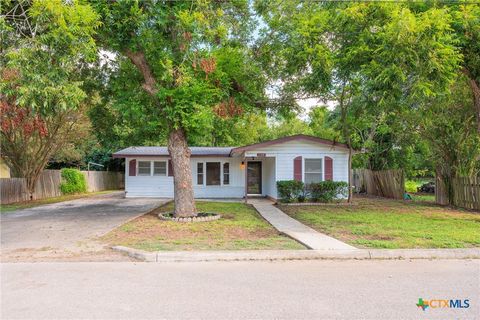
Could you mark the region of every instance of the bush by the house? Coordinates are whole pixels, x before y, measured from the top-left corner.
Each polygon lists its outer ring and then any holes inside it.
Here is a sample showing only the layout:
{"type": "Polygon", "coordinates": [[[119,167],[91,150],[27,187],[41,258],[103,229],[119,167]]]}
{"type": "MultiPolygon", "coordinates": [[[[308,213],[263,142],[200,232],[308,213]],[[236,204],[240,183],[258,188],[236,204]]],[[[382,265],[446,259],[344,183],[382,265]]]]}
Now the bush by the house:
{"type": "Polygon", "coordinates": [[[305,186],[303,182],[294,180],[286,180],[282,181],[277,181],[277,188],[279,197],[282,202],[303,202],[307,200],[317,202],[329,202],[339,198],[344,198],[348,197],[348,183],[341,181],[324,181],[317,183],[312,183],[305,186]]]}
{"type": "Polygon", "coordinates": [[[315,202],[330,202],[338,198],[343,198],[348,196],[348,183],[341,181],[322,181],[318,183],[312,183],[307,185],[307,190],[311,200],[315,202]]]}
{"type": "Polygon", "coordinates": [[[292,202],[299,201],[299,199],[305,199],[304,194],[304,184],[302,181],[290,180],[285,180],[283,181],[277,181],[277,189],[280,199],[284,202],[292,202]]]}
{"type": "Polygon", "coordinates": [[[75,169],[62,169],[61,172],[62,182],[60,185],[60,189],[63,194],[68,194],[83,193],[87,191],[87,185],[85,177],[79,170],[75,169]]]}

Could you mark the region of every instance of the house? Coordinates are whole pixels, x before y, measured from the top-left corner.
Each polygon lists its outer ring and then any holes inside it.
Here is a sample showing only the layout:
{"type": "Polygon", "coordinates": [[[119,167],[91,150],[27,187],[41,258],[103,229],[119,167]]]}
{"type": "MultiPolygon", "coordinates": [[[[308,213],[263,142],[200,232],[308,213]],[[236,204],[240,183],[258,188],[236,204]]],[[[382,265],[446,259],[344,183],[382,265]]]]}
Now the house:
{"type": "MultiPolygon", "coordinates": [[[[191,147],[191,166],[195,198],[243,198],[247,196],[264,196],[277,200],[277,193],[276,182],[282,180],[300,180],[306,183],[317,182],[325,180],[343,181],[348,182],[348,147],[343,144],[307,135],[296,135],[240,147],[191,147]]],[[[125,189],[126,197],[173,197],[174,192],[172,167],[167,147],[143,147],[128,147],[113,154],[114,158],[125,158],[125,189]]]]}
{"type": "Polygon", "coordinates": [[[4,160],[0,156],[0,178],[10,178],[11,176],[10,169],[4,160]]]}

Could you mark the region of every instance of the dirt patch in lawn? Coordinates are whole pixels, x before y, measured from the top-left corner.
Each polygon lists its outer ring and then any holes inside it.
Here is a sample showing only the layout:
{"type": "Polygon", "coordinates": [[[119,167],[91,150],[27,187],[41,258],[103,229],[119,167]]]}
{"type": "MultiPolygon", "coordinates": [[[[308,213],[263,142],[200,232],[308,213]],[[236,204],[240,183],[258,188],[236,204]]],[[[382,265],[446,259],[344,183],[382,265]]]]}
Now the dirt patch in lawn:
{"type": "Polygon", "coordinates": [[[354,200],[357,205],[348,207],[342,206],[335,207],[287,206],[279,206],[281,210],[303,223],[308,225],[315,229],[358,247],[375,248],[449,248],[480,247],[480,214],[473,213],[465,210],[439,206],[431,203],[356,196],[354,200]]]}
{"type": "Polygon", "coordinates": [[[111,245],[121,245],[149,251],[166,250],[231,250],[254,249],[305,249],[302,245],[291,239],[280,234],[264,220],[257,213],[251,206],[240,203],[222,202],[198,202],[197,207],[199,211],[220,213],[223,217],[217,221],[188,223],[183,223],[160,220],[157,214],[161,212],[168,212],[173,210],[173,204],[161,207],[149,213],[135,219],[106,234],[102,239],[111,245]]]}

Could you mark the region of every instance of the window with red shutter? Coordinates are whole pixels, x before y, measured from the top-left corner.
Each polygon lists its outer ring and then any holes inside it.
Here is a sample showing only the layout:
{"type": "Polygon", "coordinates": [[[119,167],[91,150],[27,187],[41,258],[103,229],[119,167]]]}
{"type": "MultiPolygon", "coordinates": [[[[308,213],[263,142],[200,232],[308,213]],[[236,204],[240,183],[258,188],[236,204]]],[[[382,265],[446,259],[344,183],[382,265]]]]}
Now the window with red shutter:
{"type": "Polygon", "coordinates": [[[325,180],[333,180],[333,159],[330,157],[326,156],[325,159],[325,180]]]}
{"type": "Polygon", "coordinates": [[[303,157],[299,156],[294,159],[294,167],[293,172],[294,180],[301,181],[302,181],[302,158],[303,157]]]}

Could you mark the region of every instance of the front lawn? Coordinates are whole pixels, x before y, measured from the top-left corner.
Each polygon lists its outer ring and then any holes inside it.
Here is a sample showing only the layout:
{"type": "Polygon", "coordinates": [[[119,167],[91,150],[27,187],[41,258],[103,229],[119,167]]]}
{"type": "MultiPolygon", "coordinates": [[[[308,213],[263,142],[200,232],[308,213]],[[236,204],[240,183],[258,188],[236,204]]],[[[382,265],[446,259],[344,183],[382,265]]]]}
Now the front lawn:
{"type": "Polygon", "coordinates": [[[112,245],[121,245],[149,251],[172,250],[237,250],[260,249],[306,249],[302,245],[291,239],[281,235],[262,218],[253,207],[241,203],[223,202],[202,202],[198,201],[197,206],[198,211],[219,213],[223,216],[219,220],[208,222],[184,223],[165,221],[160,220],[157,216],[159,212],[172,212],[173,204],[161,207],[148,214],[144,215],[125,224],[105,235],[102,239],[112,245]]]}
{"type": "Polygon", "coordinates": [[[357,247],[380,248],[449,248],[480,247],[480,214],[438,206],[424,202],[404,201],[362,197],[355,197],[353,206],[279,206],[282,211],[317,230],[357,247]]]}
{"type": "Polygon", "coordinates": [[[434,194],[422,193],[413,193],[412,195],[411,193],[412,199],[413,201],[428,202],[435,203],[435,196],[434,194]]]}

